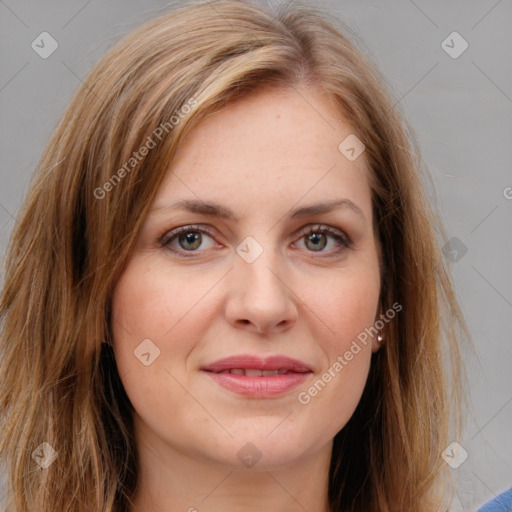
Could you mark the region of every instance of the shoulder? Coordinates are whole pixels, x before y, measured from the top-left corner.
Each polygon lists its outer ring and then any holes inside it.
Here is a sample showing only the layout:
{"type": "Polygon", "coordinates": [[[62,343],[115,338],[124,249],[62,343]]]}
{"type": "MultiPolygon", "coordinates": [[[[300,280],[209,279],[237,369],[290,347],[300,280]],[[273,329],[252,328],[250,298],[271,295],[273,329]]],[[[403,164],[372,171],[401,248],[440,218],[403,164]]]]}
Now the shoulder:
{"type": "Polygon", "coordinates": [[[483,505],[477,512],[512,512],[512,488],[511,488],[499,495],[495,498],[483,505]]]}

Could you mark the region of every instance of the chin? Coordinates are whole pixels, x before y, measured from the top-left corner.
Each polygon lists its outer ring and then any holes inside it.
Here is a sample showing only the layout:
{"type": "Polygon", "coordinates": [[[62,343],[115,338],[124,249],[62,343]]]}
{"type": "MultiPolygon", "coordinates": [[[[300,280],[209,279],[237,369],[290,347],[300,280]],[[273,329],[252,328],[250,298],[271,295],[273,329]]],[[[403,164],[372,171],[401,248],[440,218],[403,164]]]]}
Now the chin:
{"type": "Polygon", "coordinates": [[[298,434],[296,425],[292,424],[287,425],[279,424],[282,419],[273,417],[263,421],[258,421],[256,426],[253,419],[249,420],[253,423],[251,426],[244,425],[237,429],[228,429],[233,436],[225,439],[221,446],[225,447],[220,455],[223,464],[229,466],[231,470],[240,471],[240,470],[261,471],[281,469],[292,465],[314,446],[315,440],[309,440],[298,434]]]}

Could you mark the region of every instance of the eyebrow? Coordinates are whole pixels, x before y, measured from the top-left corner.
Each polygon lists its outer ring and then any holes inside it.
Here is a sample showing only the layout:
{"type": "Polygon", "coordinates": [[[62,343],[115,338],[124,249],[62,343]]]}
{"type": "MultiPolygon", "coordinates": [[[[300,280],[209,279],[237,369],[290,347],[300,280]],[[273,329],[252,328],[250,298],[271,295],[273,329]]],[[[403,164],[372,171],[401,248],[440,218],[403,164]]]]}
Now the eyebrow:
{"type": "MultiPolygon", "coordinates": [[[[163,204],[157,205],[149,210],[152,212],[163,210],[184,210],[195,213],[236,221],[240,220],[232,210],[217,203],[212,202],[208,203],[198,200],[193,200],[185,199],[169,205],[163,204]]],[[[295,209],[291,214],[291,218],[301,218],[318,214],[331,212],[335,210],[349,210],[355,213],[362,218],[366,222],[366,218],[362,210],[354,203],[350,200],[345,198],[327,202],[319,203],[295,209]]]]}

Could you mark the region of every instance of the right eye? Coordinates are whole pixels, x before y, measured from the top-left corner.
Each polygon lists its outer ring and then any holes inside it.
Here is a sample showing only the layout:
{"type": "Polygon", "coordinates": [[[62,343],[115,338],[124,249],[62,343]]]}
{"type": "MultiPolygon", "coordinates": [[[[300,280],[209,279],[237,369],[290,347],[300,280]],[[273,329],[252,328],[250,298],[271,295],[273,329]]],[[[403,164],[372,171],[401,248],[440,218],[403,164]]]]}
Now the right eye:
{"type": "MultiPolygon", "coordinates": [[[[189,257],[193,255],[184,253],[204,252],[197,249],[204,245],[205,237],[212,239],[212,232],[205,226],[183,226],[166,233],[162,240],[161,245],[184,257],[189,257]]],[[[216,244],[212,241],[212,243],[207,247],[203,249],[213,248],[216,244]]]]}

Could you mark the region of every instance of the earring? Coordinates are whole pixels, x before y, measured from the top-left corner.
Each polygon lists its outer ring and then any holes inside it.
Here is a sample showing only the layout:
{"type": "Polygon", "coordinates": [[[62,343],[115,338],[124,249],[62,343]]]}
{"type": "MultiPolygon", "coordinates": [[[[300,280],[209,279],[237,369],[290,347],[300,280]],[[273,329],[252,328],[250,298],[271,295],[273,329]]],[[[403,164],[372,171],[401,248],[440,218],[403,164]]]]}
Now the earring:
{"type": "Polygon", "coordinates": [[[378,343],[381,344],[382,344],[382,343],[384,339],[380,334],[378,334],[377,339],[378,343]]]}

